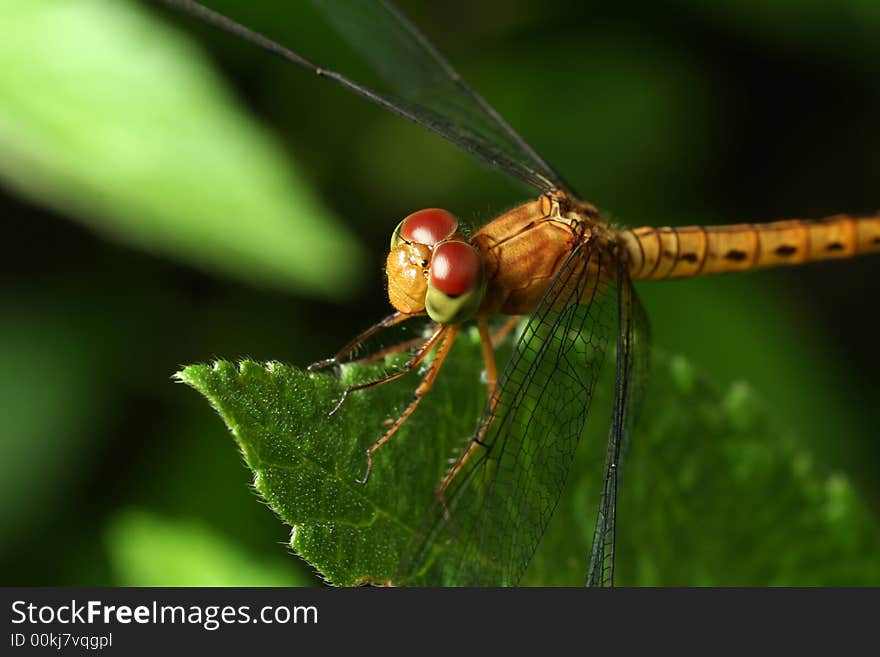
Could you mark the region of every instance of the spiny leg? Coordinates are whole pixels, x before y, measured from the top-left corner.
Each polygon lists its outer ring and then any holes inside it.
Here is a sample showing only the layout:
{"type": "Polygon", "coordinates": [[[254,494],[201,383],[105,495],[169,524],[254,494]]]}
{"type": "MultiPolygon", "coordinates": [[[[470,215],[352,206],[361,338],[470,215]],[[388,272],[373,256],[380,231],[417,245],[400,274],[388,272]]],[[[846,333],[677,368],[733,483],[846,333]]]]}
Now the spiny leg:
{"type": "Polygon", "coordinates": [[[491,338],[491,343],[493,348],[498,348],[498,347],[512,330],[517,326],[522,318],[521,314],[510,317],[507,322],[494,333],[491,338]]]}
{"type": "Polygon", "coordinates": [[[410,315],[398,312],[396,312],[381,320],[358,335],[341,349],[332,357],[315,362],[308,367],[307,371],[312,372],[335,365],[343,358],[347,356],[367,340],[381,330],[391,327],[418,315],[410,315]]]}
{"type": "Polygon", "coordinates": [[[497,368],[494,355],[494,350],[495,344],[492,337],[490,336],[487,317],[482,316],[477,319],[478,332],[480,337],[482,355],[485,367],[487,387],[487,393],[490,400],[493,398],[498,377],[497,368]]]}
{"type": "Polygon", "coordinates": [[[459,325],[443,325],[438,334],[443,336],[435,358],[416,389],[414,398],[408,406],[379,439],[366,450],[367,462],[366,472],[359,483],[365,484],[370,476],[372,465],[372,456],[375,451],[391,438],[393,434],[397,431],[415,410],[425,395],[430,391],[437,376],[451,349],[459,329],[459,325]]]}
{"type": "Polygon", "coordinates": [[[351,393],[357,391],[372,388],[392,381],[403,376],[417,367],[431,350],[443,336],[448,328],[446,325],[438,325],[434,332],[424,343],[418,351],[401,369],[376,379],[363,383],[349,386],[345,389],[340,399],[328,415],[332,416],[338,411],[351,393]]]}
{"type": "Polygon", "coordinates": [[[361,363],[372,363],[381,360],[387,356],[399,353],[420,347],[430,338],[421,336],[419,337],[410,339],[383,349],[357,361],[361,363]]]}
{"type": "MultiPolygon", "coordinates": [[[[494,354],[494,344],[488,330],[488,319],[481,316],[478,320],[478,329],[481,341],[482,354],[485,366],[489,404],[487,418],[472,437],[466,450],[457,460],[441,482],[436,493],[439,500],[443,503],[443,494],[470,458],[478,446],[487,447],[482,439],[493,421],[500,397],[500,392],[497,388],[498,375],[494,354]]],[[[511,330],[505,325],[502,330],[511,330]]],[[[515,323],[507,322],[512,327],[515,323]]]]}

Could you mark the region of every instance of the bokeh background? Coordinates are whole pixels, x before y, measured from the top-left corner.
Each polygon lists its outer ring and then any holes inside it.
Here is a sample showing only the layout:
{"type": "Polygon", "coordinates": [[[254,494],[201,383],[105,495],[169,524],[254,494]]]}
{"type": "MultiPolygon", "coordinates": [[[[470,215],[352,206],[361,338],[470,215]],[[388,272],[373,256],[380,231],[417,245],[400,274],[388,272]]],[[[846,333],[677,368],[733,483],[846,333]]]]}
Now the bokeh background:
{"type": "MultiPolygon", "coordinates": [[[[325,356],[387,311],[381,270],[389,233],[399,219],[418,207],[443,206],[479,222],[534,194],[435,137],[250,46],[144,2],[129,0],[8,0],[0,5],[0,372],[0,580],[4,584],[307,584],[319,581],[286,547],[288,531],[250,489],[251,478],[222,422],[200,396],[170,379],[183,364],[243,356],[303,365],[325,356]]],[[[408,0],[400,4],[476,88],[586,197],[623,225],[725,223],[876,211],[880,206],[880,5],[872,0],[808,3],[779,0],[640,2],[483,1],[435,3],[408,0]]],[[[683,355],[720,385],[745,380],[828,471],[847,475],[876,517],[880,512],[878,289],[880,257],[856,261],[640,287],[658,349],[683,355]]],[[[213,0],[209,5],[323,63],[357,75],[365,65],[332,34],[308,2],[213,0]]]]}

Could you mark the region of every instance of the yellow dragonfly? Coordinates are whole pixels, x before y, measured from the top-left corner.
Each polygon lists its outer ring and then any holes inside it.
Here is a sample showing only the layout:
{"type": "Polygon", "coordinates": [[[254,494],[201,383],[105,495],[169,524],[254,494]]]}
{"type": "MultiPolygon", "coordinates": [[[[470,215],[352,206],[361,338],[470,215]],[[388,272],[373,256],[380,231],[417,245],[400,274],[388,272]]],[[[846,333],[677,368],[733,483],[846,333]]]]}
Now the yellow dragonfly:
{"type": "Polygon", "coordinates": [[[380,378],[348,388],[334,411],[353,393],[393,381],[427,363],[410,404],[366,450],[361,483],[368,485],[372,462],[429,393],[463,324],[475,321],[481,339],[488,394],[487,404],[472,433],[437,486],[434,504],[427,511],[421,530],[402,556],[394,584],[515,585],[522,576],[554,512],[589,415],[595,386],[610,344],[615,355],[614,397],[599,505],[586,579],[587,585],[612,585],[621,456],[632,432],[647,374],[648,323],[631,282],[738,272],[880,252],[880,214],[858,217],[842,214],[814,220],[796,219],[767,223],[712,226],[617,228],[570,187],[453,69],[427,39],[389,2],[315,1],[342,33],[395,89],[392,97],[319,65],[269,39],[191,0],[158,0],[261,47],[431,131],[535,188],[539,195],[466,234],[455,215],[438,208],[421,209],[404,218],[392,232],[386,267],[389,300],[396,311],[354,339],[333,357],[314,365],[313,369],[341,363],[377,333],[415,319],[428,321],[426,333],[372,355],[411,354],[404,365],[380,378]],[[513,352],[502,369],[496,364],[496,346],[519,324],[513,352]],[[489,321],[500,316],[508,319],[493,332],[489,321]],[[383,43],[380,55],[370,51],[370,44],[383,43]]]}

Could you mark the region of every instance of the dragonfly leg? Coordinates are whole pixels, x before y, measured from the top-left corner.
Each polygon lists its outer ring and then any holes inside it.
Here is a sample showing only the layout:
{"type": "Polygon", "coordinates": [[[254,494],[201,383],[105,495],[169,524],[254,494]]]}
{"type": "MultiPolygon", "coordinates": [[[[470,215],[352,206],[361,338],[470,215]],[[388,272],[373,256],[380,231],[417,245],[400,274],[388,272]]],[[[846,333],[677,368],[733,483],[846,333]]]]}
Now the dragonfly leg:
{"type": "Polygon", "coordinates": [[[401,369],[376,379],[364,383],[348,386],[344,391],[340,399],[328,415],[333,416],[342,406],[351,393],[385,384],[403,376],[418,366],[436,344],[442,339],[444,334],[449,329],[448,325],[438,325],[434,332],[424,343],[417,352],[401,369]]]}
{"type": "Polygon", "coordinates": [[[423,398],[430,390],[454,342],[460,325],[444,325],[440,330],[438,335],[443,335],[435,358],[416,389],[414,399],[378,440],[371,445],[366,451],[367,463],[365,474],[359,483],[366,484],[372,470],[372,455],[377,450],[397,431],[416,409],[423,398]]]}
{"type": "Polygon", "coordinates": [[[308,366],[307,371],[312,372],[338,364],[339,361],[349,355],[367,340],[381,330],[391,327],[414,316],[396,312],[381,320],[357,336],[332,357],[318,361],[308,366]]]}
{"type": "Polygon", "coordinates": [[[489,335],[488,320],[486,317],[479,317],[477,323],[481,344],[482,356],[484,361],[487,386],[487,392],[491,401],[494,394],[497,383],[498,376],[494,353],[494,345],[493,338],[489,335]]]}
{"type": "Polygon", "coordinates": [[[357,361],[361,363],[372,363],[380,360],[387,356],[395,354],[412,349],[420,347],[430,338],[422,337],[413,338],[389,347],[385,348],[357,361]]]}
{"type": "Polygon", "coordinates": [[[491,336],[491,343],[493,348],[497,348],[504,340],[507,336],[519,323],[522,317],[521,315],[516,315],[510,317],[506,323],[491,336]]]}
{"type": "MultiPolygon", "coordinates": [[[[487,318],[481,317],[478,321],[478,328],[481,340],[482,350],[485,365],[489,400],[485,420],[471,439],[465,451],[455,462],[438,487],[437,495],[444,508],[444,515],[448,515],[443,498],[444,493],[478,447],[488,448],[482,440],[495,416],[500,396],[496,386],[498,377],[494,354],[494,344],[489,332],[487,318]]],[[[508,322],[501,330],[509,331],[517,322],[508,322]]]]}

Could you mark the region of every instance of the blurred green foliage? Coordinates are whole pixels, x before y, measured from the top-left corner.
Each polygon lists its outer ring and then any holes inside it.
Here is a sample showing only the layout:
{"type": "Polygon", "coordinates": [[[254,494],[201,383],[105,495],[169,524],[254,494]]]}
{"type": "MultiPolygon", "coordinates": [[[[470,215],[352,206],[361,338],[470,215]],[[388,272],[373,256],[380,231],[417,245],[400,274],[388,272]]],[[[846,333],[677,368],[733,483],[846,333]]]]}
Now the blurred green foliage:
{"type": "MultiPolygon", "coordinates": [[[[132,581],[103,537],[113,533],[120,508],[143,508],[172,527],[203,526],[247,561],[271,563],[286,551],[286,530],[248,487],[252,479],[223,428],[201,399],[173,385],[169,376],[183,364],[241,357],[304,364],[327,355],[387,311],[380,274],[389,230],[415,207],[446,206],[470,221],[482,221],[533,194],[439,140],[260,51],[137,0],[9,0],[0,10],[0,229],[4,248],[0,294],[0,410],[5,420],[0,440],[0,570],[4,584],[111,584],[132,581]]],[[[402,7],[479,90],[583,194],[626,225],[753,221],[877,210],[880,100],[878,10],[870,0],[831,2],[538,2],[534,0],[433,3],[405,0],[402,7]]],[[[876,337],[878,258],[793,270],[641,286],[656,346],[684,355],[723,389],[742,379],[808,462],[828,493],[847,481],[839,499],[864,498],[873,524],[880,509],[880,449],[875,411],[880,385],[876,337]]],[[[213,0],[210,4],[323,63],[357,74],[364,68],[304,2],[213,0]]],[[[746,543],[767,532],[767,522],[715,509],[714,540],[746,543]]],[[[789,583],[786,559],[807,553],[781,538],[763,544],[780,558],[742,582],[789,583]]],[[[658,485],[680,469],[660,445],[638,476],[658,485]]],[[[665,549],[687,542],[706,555],[724,554],[681,521],[665,549]]],[[[878,583],[870,568],[849,575],[816,567],[833,581],[878,583]]],[[[682,581],[677,573],[632,574],[632,581],[682,581]]],[[[705,440],[698,431],[677,437],[679,448],[705,440]]],[[[825,546],[850,540],[842,526],[825,546]]],[[[725,575],[720,560],[711,575],[725,575]]]]}
{"type": "Polygon", "coordinates": [[[213,73],[197,49],[152,19],[141,5],[93,0],[71,3],[61,0],[4,3],[0,20],[11,29],[0,42],[0,93],[4,100],[0,116],[0,167],[8,184],[21,193],[79,219],[122,240],[246,279],[331,296],[343,296],[358,267],[359,247],[319,203],[268,134],[246,116],[213,73]],[[146,97],[131,93],[133,88],[142,90],[146,97]]]}
{"type": "Polygon", "coordinates": [[[302,586],[310,581],[283,560],[283,554],[268,563],[256,560],[238,547],[236,543],[197,523],[182,521],[170,521],[150,513],[133,509],[127,509],[119,512],[109,525],[105,535],[113,571],[120,586],[302,586]]]}

